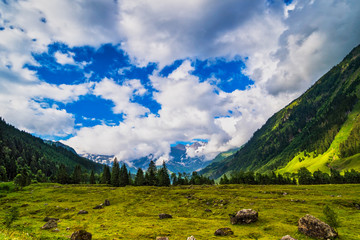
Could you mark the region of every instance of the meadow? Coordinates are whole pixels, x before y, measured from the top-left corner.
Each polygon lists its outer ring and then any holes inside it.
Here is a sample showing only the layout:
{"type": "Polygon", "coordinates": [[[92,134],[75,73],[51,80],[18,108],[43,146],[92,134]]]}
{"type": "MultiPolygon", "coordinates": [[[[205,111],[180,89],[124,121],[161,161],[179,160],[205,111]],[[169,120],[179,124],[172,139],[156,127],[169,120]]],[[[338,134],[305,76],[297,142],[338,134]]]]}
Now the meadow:
{"type": "Polygon", "coordinates": [[[337,229],[339,235],[339,239],[350,240],[360,239],[359,223],[360,219],[360,185],[267,185],[217,185],[157,187],[140,187],[130,186],[117,188],[104,185],[64,185],[51,183],[31,184],[19,191],[14,191],[3,188],[0,193],[0,223],[4,222],[6,216],[13,207],[19,207],[19,218],[12,223],[10,227],[6,229],[5,224],[0,224],[0,239],[68,239],[75,230],[84,229],[92,234],[94,239],[154,239],[158,236],[168,236],[170,240],[185,240],[192,235],[198,240],[219,239],[279,239],[283,236],[288,234],[298,239],[311,239],[297,232],[297,221],[306,214],[310,214],[324,221],[323,207],[327,205],[337,213],[341,224],[337,229]],[[229,215],[245,208],[250,208],[259,212],[259,221],[248,225],[231,225],[229,215]],[[58,223],[58,232],[39,229],[46,223],[42,220],[47,216],[61,219],[58,223]],[[222,237],[213,235],[216,230],[227,226],[233,230],[234,235],[222,237]],[[101,209],[93,209],[96,205],[103,203],[106,198],[112,204],[101,209]],[[174,218],[166,219],[159,219],[159,213],[171,214],[174,218]],[[88,214],[78,215],[79,210],[87,210],[88,214]]]}

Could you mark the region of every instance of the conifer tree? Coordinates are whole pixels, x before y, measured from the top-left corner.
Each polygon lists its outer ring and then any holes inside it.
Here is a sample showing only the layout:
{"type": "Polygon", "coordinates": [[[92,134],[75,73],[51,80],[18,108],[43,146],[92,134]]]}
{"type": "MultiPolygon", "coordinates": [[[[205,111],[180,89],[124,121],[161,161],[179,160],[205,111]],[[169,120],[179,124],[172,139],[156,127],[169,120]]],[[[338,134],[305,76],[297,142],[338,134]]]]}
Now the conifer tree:
{"type": "Polygon", "coordinates": [[[64,164],[61,164],[57,172],[56,181],[61,184],[65,184],[69,183],[69,176],[67,172],[66,168],[64,164]]]}
{"type": "Polygon", "coordinates": [[[91,169],[90,180],[90,184],[96,184],[94,171],[92,170],[91,169]]]}
{"type": "Polygon", "coordinates": [[[104,166],[101,180],[102,185],[103,184],[111,184],[111,175],[109,166],[105,165],[104,166]]]}
{"type": "Polygon", "coordinates": [[[147,170],[147,175],[146,173],[145,178],[147,185],[152,186],[158,185],[157,184],[157,176],[156,178],[157,171],[155,163],[151,160],[149,164],[149,166],[147,170]]]}
{"type": "Polygon", "coordinates": [[[125,162],[120,169],[119,182],[119,186],[124,186],[129,185],[129,176],[126,165],[125,166],[125,162]]]}
{"type": "Polygon", "coordinates": [[[74,169],[74,171],[72,177],[72,182],[75,184],[80,184],[82,179],[82,172],[81,167],[80,165],[76,165],[74,169]]]}
{"type": "Polygon", "coordinates": [[[117,160],[117,158],[115,158],[114,161],[112,169],[111,178],[111,184],[114,186],[118,187],[120,185],[119,181],[120,173],[120,169],[119,164],[117,160]]]}
{"type": "Polygon", "coordinates": [[[135,178],[134,185],[137,186],[141,186],[145,185],[145,181],[144,174],[143,170],[140,168],[138,168],[135,178]]]}
{"type": "Polygon", "coordinates": [[[169,176],[165,162],[163,162],[163,166],[162,167],[158,172],[158,186],[170,186],[170,180],[169,176]]]}

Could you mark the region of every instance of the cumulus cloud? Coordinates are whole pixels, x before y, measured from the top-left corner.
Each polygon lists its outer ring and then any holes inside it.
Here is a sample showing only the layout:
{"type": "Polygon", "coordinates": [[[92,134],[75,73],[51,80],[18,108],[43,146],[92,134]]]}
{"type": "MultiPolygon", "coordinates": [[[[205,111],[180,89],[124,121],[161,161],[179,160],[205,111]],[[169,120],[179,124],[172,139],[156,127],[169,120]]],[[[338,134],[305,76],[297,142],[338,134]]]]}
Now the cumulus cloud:
{"type": "MultiPolygon", "coordinates": [[[[219,152],[244,144],[256,130],[274,113],[304,91],[360,42],[360,32],[359,19],[360,5],[357,0],[338,1],[334,0],[314,0],[294,1],[288,7],[282,1],[252,0],[238,1],[234,0],[224,1],[210,0],[138,1],[126,0],[112,1],[31,0],[27,1],[0,1],[0,114],[18,127],[40,134],[52,134],[64,136],[74,131],[74,116],[54,105],[43,105],[46,98],[66,103],[77,101],[80,95],[92,94],[114,102],[114,114],[124,114],[126,120],[115,126],[100,125],[80,129],[67,143],[81,152],[104,154],[115,154],[121,159],[130,159],[151,153],[165,158],[169,152],[169,144],[175,141],[190,141],[195,138],[209,139],[208,144],[201,149],[209,158],[219,152]],[[92,46],[96,48],[108,42],[123,49],[135,64],[144,66],[151,62],[158,63],[158,70],[178,59],[189,59],[166,78],[155,72],[150,78],[150,83],[156,91],[151,93],[137,80],[126,79],[120,84],[114,79],[105,78],[97,83],[74,85],[52,85],[38,80],[36,73],[23,67],[27,64],[38,65],[32,53],[45,53],[52,42],[61,42],[69,46],[92,46]],[[230,60],[235,57],[244,59],[246,67],[242,71],[256,83],[251,87],[243,91],[236,90],[230,93],[226,93],[215,87],[211,81],[200,82],[192,73],[191,61],[195,59],[206,59],[220,57],[230,60]],[[133,101],[134,96],[143,96],[150,93],[161,106],[157,114],[151,113],[149,109],[133,101]]],[[[59,64],[82,65],[75,62],[73,54],[57,52],[54,56],[59,64]]],[[[129,70],[119,68],[119,75],[129,70]]],[[[86,78],[90,78],[92,73],[84,73],[86,78]]]]}

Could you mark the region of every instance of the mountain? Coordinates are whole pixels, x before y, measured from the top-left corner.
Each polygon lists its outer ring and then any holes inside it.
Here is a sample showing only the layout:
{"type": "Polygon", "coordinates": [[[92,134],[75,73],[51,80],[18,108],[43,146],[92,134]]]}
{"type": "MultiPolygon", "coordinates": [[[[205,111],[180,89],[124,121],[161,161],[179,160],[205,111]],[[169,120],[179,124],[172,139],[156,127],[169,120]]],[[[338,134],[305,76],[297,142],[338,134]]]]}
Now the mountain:
{"type": "Polygon", "coordinates": [[[102,169],[102,165],[94,162],[82,157],[78,156],[75,151],[67,146],[63,146],[63,144],[45,141],[28,133],[21,131],[10,125],[0,118],[0,169],[4,169],[1,171],[6,171],[7,178],[12,180],[21,169],[26,169],[34,174],[36,174],[39,169],[48,177],[55,175],[60,164],[64,164],[69,173],[72,172],[76,165],[80,165],[82,169],[89,171],[93,170],[100,173],[102,169]]]}
{"type": "Polygon", "coordinates": [[[62,143],[58,141],[44,140],[45,143],[56,146],[57,147],[61,147],[66,149],[76,154],[77,154],[75,150],[69,146],[62,143]]]}
{"type": "MultiPolygon", "coordinates": [[[[198,154],[202,147],[205,143],[200,142],[196,142],[190,145],[178,144],[171,147],[169,156],[170,158],[166,165],[169,170],[176,173],[179,172],[184,173],[182,172],[190,173],[198,170],[203,168],[211,162],[205,160],[205,156],[197,156],[189,157],[189,151],[194,154],[198,154]]],[[[132,160],[126,163],[127,167],[132,173],[136,172],[138,168],[147,169],[151,160],[155,162],[158,160],[152,153],[150,155],[140,158],[132,160]]],[[[82,156],[98,163],[106,164],[110,166],[112,165],[112,162],[115,156],[107,155],[84,154],[80,156],[82,156]]]]}
{"type": "Polygon", "coordinates": [[[214,178],[218,178],[225,173],[241,170],[245,171],[266,172],[275,170],[281,173],[288,172],[296,172],[302,167],[306,167],[311,171],[321,170],[327,172],[332,168],[339,170],[354,169],[360,169],[360,91],[360,45],[350,52],[341,63],[335,66],[302,95],[287,106],[272,116],[252,137],[241,149],[234,154],[220,161],[215,161],[204,169],[200,173],[214,178]]]}

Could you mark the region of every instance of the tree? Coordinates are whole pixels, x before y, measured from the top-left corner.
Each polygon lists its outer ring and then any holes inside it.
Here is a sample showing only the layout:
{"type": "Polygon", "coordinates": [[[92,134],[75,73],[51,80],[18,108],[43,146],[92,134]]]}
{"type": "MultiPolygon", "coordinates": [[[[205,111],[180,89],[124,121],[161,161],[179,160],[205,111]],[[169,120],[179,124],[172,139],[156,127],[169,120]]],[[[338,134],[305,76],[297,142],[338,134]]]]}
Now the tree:
{"type": "Polygon", "coordinates": [[[340,174],[340,172],[335,169],[331,168],[330,169],[330,182],[335,184],[339,184],[343,183],[343,178],[340,174]]]}
{"type": "Polygon", "coordinates": [[[61,184],[66,184],[70,182],[69,180],[69,176],[67,172],[66,168],[64,164],[61,164],[58,169],[56,177],[56,181],[61,184]]]}
{"type": "Polygon", "coordinates": [[[175,185],[173,186],[178,185],[178,181],[176,173],[172,173],[171,175],[171,179],[172,185],[175,185]]]}
{"type": "Polygon", "coordinates": [[[312,184],[313,182],[313,178],[311,172],[305,167],[303,167],[299,169],[298,174],[298,178],[299,184],[312,184]]]}
{"type": "Polygon", "coordinates": [[[96,184],[94,171],[92,170],[91,169],[90,180],[90,184],[96,184]]]}
{"type": "Polygon", "coordinates": [[[46,177],[45,175],[41,170],[40,168],[37,172],[35,177],[38,182],[46,182],[46,177]]]}
{"type": "Polygon", "coordinates": [[[105,165],[104,166],[102,176],[101,183],[104,184],[111,184],[111,175],[109,166],[105,165]]]}
{"type": "Polygon", "coordinates": [[[229,179],[228,179],[226,174],[224,174],[222,178],[221,176],[220,183],[221,184],[229,184],[229,179]]]}
{"type": "Polygon", "coordinates": [[[0,181],[5,181],[3,182],[8,181],[6,169],[4,166],[0,166],[0,181]]]}
{"type": "Polygon", "coordinates": [[[119,177],[119,186],[124,186],[129,185],[129,176],[126,165],[125,166],[125,162],[121,167],[119,177]]]}
{"type": "Polygon", "coordinates": [[[114,186],[118,187],[120,185],[119,181],[120,173],[120,169],[119,164],[117,160],[117,158],[115,158],[113,164],[111,176],[111,184],[114,186]]]}
{"type": "Polygon", "coordinates": [[[154,186],[157,185],[157,179],[156,177],[157,171],[155,163],[151,160],[145,176],[146,184],[150,186],[154,186]]]}
{"type": "Polygon", "coordinates": [[[75,184],[80,184],[82,179],[82,172],[81,167],[80,165],[76,165],[74,169],[74,171],[72,177],[72,182],[75,184]]]}
{"type": "Polygon", "coordinates": [[[138,168],[135,178],[134,185],[137,186],[141,186],[145,185],[145,181],[144,174],[143,170],[140,168],[138,168]]]}
{"type": "Polygon", "coordinates": [[[170,180],[167,168],[165,162],[163,162],[163,166],[162,167],[158,172],[158,179],[157,183],[158,181],[158,186],[170,186],[170,180]]]}

